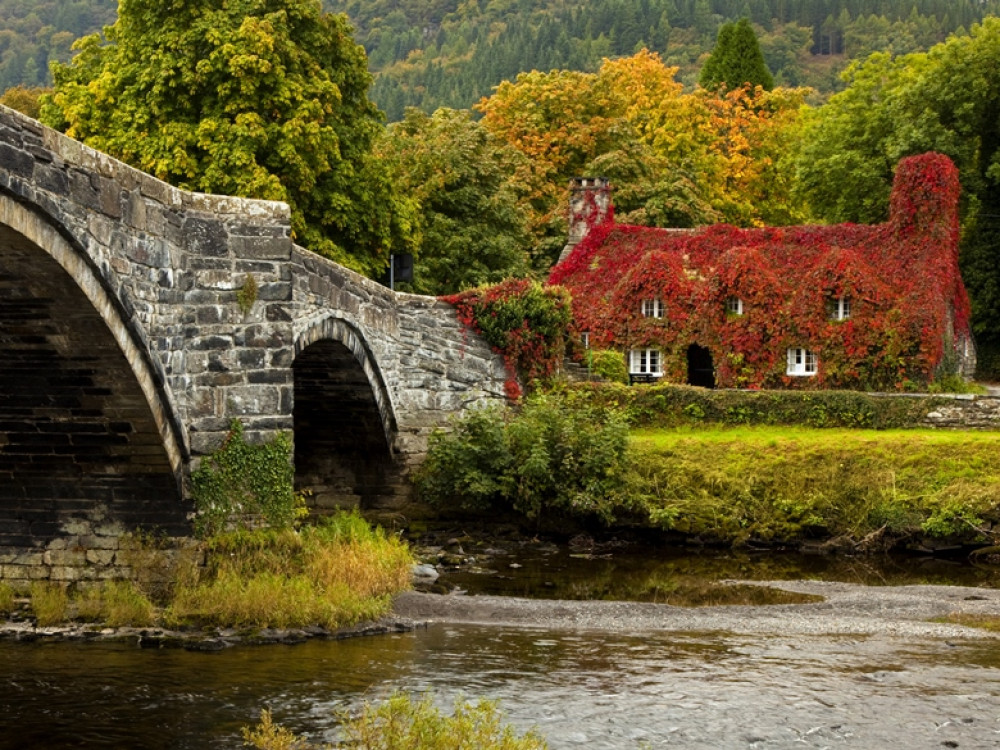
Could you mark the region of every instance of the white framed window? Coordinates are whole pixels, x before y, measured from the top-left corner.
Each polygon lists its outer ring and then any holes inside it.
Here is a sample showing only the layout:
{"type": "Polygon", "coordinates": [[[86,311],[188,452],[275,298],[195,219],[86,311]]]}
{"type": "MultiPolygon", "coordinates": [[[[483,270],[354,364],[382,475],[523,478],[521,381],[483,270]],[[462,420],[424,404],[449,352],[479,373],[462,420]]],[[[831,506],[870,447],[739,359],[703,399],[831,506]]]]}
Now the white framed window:
{"type": "Polygon", "coordinates": [[[632,349],[629,353],[629,372],[633,375],[645,375],[662,376],[662,367],[661,354],[660,350],[653,348],[644,348],[642,349],[632,349]]]}
{"type": "Polygon", "coordinates": [[[830,313],[831,320],[842,321],[851,318],[851,301],[849,297],[841,297],[831,300],[830,313]]]}
{"type": "Polygon", "coordinates": [[[789,348],[787,351],[787,374],[791,376],[813,376],[817,373],[818,359],[815,352],[802,348],[789,348]]]}
{"type": "Polygon", "coordinates": [[[581,341],[585,349],[590,349],[590,332],[581,332],[581,341]]]}
{"type": "Polygon", "coordinates": [[[726,301],[726,309],[727,313],[735,315],[744,315],[744,307],[742,299],[737,297],[729,297],[726,301]]]}
{"type": "Polygon", "coordinates": [[[664,316],[664,306],[662,300],[658,298],[652,299],[643,299],[641,305],[641,313],[644,317],[661,318],[664,316]]]}

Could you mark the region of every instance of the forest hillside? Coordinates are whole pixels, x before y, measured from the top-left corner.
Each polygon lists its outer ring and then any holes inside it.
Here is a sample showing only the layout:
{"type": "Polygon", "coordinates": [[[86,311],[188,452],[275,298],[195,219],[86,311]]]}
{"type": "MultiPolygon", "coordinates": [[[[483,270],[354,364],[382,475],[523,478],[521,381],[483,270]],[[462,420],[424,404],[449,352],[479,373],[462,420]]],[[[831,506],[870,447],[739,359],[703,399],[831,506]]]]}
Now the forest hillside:
{"type": "MultiPolygon", "coordinates": [[[[659,54],[667,65],[679,67],[680,82],[692,87],[723,23],[745,17],[754,23],[766,61],[778,86],[810,86],[821,100],[843,85],[838,76],[850,61],[880,50],[896,55],[925,50],[987,16],[1000,14],[999,0],[324,0],[324,9],[347,14],[376,74],[372,97],[391,122],[401,120],[406,106],[415,106],[429,113],[440,107],[467,108],[491,93],[494,87],[524,71],[561,69],[597,72],[603,58],[628,56],[645,47],[659,54]]],[[[115,21],[115,0],[0,0],[0,91],[19,84],[31,87],[50,84],[49,60],[68,61],[73,41],[115,21]]]]}

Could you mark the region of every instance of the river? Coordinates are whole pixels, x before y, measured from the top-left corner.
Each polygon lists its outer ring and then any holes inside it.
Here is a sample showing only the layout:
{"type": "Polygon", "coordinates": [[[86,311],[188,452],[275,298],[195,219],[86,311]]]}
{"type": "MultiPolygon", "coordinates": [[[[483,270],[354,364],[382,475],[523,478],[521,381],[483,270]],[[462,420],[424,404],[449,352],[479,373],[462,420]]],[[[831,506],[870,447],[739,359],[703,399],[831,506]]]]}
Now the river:
{"type": "Polygon", "coordinates": [[[268,706],[278,721],[315,739],[333,740],[338,716],[393,690],[431,691],[445,707],[458,695],[496,698],[518,728],[538,727],[553,748],[800,748],[804,747],[909,748],[994,748],[1000,745],[1000,652],[995,641],[760,634],[738,635],[721,632],[634,634],[438,625],[408,633],[332,642],[315,641],[296,646],[244,647],[213,653],[142,649],[128,645],[0,642],[1,748],[239,748],[239,730],[268,706]]]}
{"type": "MultiPolygon", "coordinates": [[[[495,698],[516,728],[537,728],[555,748],[883,748],[1000,748],[1000,647],[993,637],[931,637],[918,615],[906,631],[893,628],[893,617],[910,605],[907,585],[897,600],[885,595],[875,604],[880,625],[853,633],[826,627],[832,604],[822,605],[795,630],[780,608],[673,610],[675,617],[689,619],[686,630],[660,621],[610,630],[603,628],[437,623],[406,633],[336,641],[313,641],[295,646],[239,647],[213,653],[143,648],[127,644],[0,641],[0,748],[164,748],[189,749],[241,747],[240,730],[269,706],[278,722],[317,741],[334,741],[339,717],[396,690],[428,692],[445,708],[458,696],[495,698]]],[[[626,589],[655,595],[673,575],[761,577],[794,568],[789,577],[903,583],[963,583],[980,589],[950,589],[956,607],[996,607],[999,594],[988,588],[990,572],[931,561],[848,561],[832,569],[824,558],[798,561],[765,554],[756,569],[746,557],[725,555],[710,565],[706,555],[631,558],[623,552],[611,556],[571,554],[542,545],[509,558],[495,552],[465,570],[449,585],[472,590],[582,598],[622,598],[617,584],[634,578],[626,589]]],[[[569,603],[552,603],[553,612],[571,609],[569,603]]],[[[854,584],[815,584],[843,588],[854,584]]]]}

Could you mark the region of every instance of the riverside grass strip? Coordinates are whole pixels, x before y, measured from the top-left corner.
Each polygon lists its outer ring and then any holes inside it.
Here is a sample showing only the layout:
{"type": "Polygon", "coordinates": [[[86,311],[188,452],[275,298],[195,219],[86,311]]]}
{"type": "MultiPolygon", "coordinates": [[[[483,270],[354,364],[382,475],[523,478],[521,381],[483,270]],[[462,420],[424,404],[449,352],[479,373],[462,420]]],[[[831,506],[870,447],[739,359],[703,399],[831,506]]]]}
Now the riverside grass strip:
{"type": "Polygon", "coordinates": [[[628,488],[648,517],[650,525],[711,541],[738,545],[757,540],[775,543],[840,538],[864,549],[883,549],[903,543],[933,540],[963,543],[991,542],[1000,532],[1000,433],[915,430],[883,431],[792,427],[702,427],[632,431],[628,488]]]}

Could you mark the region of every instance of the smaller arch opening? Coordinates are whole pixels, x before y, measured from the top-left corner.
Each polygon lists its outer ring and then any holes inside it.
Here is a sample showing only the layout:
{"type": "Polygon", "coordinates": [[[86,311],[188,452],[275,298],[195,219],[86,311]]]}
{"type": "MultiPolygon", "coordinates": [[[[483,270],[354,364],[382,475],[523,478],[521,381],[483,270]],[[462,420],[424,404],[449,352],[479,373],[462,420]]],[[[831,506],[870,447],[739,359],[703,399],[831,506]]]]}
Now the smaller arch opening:
{"type": "Polygon", "coordinates": [[[687,351],[687,381],[689,385],[711,388],[716,386],[713,358],[710,350],[697,344],[691,344],[687,351]]]}
{"type": "Polygon", "coordinates": [[[392,506],[401,493],[402,479],[391,447],[391,435],[385,424],[372,386],[365,371],[350,348],[339,341],[325,339],[311,344],[300,352],[293,363],[294,385],[294,429],[296,490],[309,492],[308,503],[312,511],[321,514],[339,508],[355,508],[369,509],[392,506]]]}

